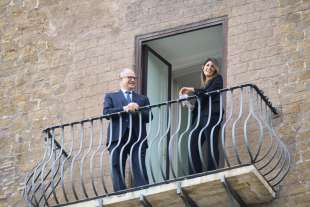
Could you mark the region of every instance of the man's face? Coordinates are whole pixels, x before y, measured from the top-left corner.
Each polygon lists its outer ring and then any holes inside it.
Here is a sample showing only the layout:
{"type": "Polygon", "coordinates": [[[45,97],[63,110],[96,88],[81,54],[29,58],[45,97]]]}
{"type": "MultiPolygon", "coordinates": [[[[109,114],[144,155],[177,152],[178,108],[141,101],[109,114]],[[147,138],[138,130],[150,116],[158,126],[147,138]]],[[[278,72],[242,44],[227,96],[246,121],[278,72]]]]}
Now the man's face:
{"type": "Polygon", "coordinates": [[[129,70],[125,72],[124,72],[121,77],[121,87],[126,90],[134,90],[136,85],[136,77],[134,72],[130,70],[129,70]]]}

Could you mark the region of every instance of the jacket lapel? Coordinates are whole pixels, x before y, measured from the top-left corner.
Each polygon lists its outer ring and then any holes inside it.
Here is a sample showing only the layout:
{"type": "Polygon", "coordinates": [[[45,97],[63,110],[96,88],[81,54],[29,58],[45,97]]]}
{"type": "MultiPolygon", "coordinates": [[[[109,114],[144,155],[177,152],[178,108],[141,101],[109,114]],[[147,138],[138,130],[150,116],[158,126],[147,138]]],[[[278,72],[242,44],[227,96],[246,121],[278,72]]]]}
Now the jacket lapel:
{"type": "Polygon", "coordinates": [[[138,96],[133,90],[132,95],[132,102],[138,103],[138,96]]]}
{"type": "Polygon", "coordinates": [[[120,90],[119,89],[118,96],[118,97],[121,102],[122,106],[124,106],[128,105],[128,103],[125,97],[124,96],[123,92],[120,90]]]}

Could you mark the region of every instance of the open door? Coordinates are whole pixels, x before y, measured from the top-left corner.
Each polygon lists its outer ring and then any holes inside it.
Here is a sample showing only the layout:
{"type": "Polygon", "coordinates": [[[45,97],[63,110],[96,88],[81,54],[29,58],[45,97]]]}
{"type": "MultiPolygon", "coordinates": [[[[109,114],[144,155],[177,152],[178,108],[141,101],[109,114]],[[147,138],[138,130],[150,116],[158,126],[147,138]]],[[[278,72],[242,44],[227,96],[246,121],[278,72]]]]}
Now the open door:
{"type": "MultiPolygon", "coordinates": [[[[172,67],[171,64],[151,48],[144,44],[143,49],[143,61],[142,59],[144,76],[147,79],[143,81],[143,94],[147,95],[150,101],[150,105],[161,103],[171,99],[171,71],[172,67]]],[[[154,167],[152,169],[154,177],[157,182],[164,180],[159,168],[155,167],[157,163],[161,163],[163,168],[165,172],[165,177],[168,177],[169,173],[169,163],[167,157],[167,146],[169,142],[169,133],[165,134],[167,127],[168,115],[167,113],[168,109],[164,107],[160,108],[155,108],[152,110],[153,114],[153,119],[151,124],[150,135],[148,138],[149,148],[149,153],[147,153],[150,157],[146,158],[147,162],[147,166],[149,175],[150,175],[150,165],[154,164],[154,167]],[[162,137],[163,141],[159,142],[162,137]],[[153,126],[160,126],[158,128],[153,126]]],[[[149,179],[151,183],[153,179],[149,179]]]]}
{"type": "Polygon", "coordinates": [[[143,81],[143,90],[142,88],[143,94],[148,96],[151,104],[155,104],[163,102],[171,99],[171,71],[172,67],[170,63],[159,54],[147,45],[143,45],[143,61],[142,59],[143,66],[143,77],[147,77],[147,81],[143,81]]]}
{"type": "MultiPolygon", "coordinates": [[[[181,87],[185,86],[189,86],[197,88],[201,87],[200,80],[201,67],[203,62],[209,57],[216,58],[220,65],[220,73],[224,79],[224,87],[226,80],[226,44],[227,18],[221,18],[216,21],[208,21],[196,23],[192,25],[185,25],[182,29],[178,28],[168,30],[158,31],[153,34],[147,34],[136,37],[137,57],[136,55],[137,74],[141,77],[138,88],[141,92],[149,97],[151,104],[157,104],[173,99],[178,99],[178,92],[181,87]]],[[[182,152],[180,161],[177,154],[172,154],[172,162],[174,165],[174,172],[179,176],[185,175],[188,170],[187,148],[187,134],[183,133],[187,127],[190,113],[187,109],[182,107],[180,116],[176,105],[171,106],[172,118],[170,121],[171,128],[170,132],[179,138],[175,138],[175,140],[179,139],[181,133],[183,138],[179,145],[182,152]],[[181,120],[181,125],[178,135],[174,133],[177,128],[178,120],[181,120]]],[[[156,107],[152,109],[154,117],[152,123],[162,129],[166,124],[168,120],[167,109],[163,109],[161,113],[156,107]],[[157,121],[160,114],[161,116],[161,122],[157,121]]],[[[167,159],[167,150],[157,151],[149,148],[150,153],[156,163],[157,156],[162,160],[167,159]]],[[[148,141],[149,145],[156,138],[164,136],[156,135],[155,129],[152,129],[148,141]]],[[[157,177],[163,177],[161,171],[158,170],[157,177]]],[[[169,168],[165,167],[166,175],[168,175],[169,168]]],[[[169,141],[169,133],[165,140],[169,141]]],[[[166,150],[168,145],[166,141],[165,145],[166,150]]],[[[173,151],[177,152],[178,148],[173,151]]]]}

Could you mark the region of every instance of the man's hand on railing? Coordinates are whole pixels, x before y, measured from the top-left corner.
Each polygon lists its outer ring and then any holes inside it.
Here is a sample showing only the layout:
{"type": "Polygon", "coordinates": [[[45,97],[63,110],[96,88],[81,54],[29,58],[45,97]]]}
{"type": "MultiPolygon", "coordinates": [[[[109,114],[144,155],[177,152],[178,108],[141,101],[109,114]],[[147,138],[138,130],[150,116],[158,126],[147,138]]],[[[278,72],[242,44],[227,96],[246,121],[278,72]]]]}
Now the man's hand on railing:
{"type": "Polygon", "coordinates": [[[134,112],[138,110],[139,109],[139,105],[136,103],[132,102],[130,103],[126,106],[123,107],[124,111],[129,112],[134,112]]]}

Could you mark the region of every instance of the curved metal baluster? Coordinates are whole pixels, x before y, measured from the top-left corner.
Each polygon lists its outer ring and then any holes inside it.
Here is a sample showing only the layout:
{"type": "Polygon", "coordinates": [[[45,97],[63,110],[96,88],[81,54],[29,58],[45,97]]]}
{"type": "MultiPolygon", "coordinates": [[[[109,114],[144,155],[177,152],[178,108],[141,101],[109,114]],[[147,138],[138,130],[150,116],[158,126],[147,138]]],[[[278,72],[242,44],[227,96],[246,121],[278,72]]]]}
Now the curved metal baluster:
{"type": "Polygon", "coordinates": [[[287,158],[285,158],[285,163],[287,160],[288,165],[287,163],[287,169],[286,169],[281,177],[280,179],[279,177],[279,180],[273,184],[272,185],[273,187],[276,186],[285,178],[289,171],[291,162],[290,156],[289,152],[287,148],[285,148],[286,152],[287,158]]]}
{"type": "Polygon", "coordinates": [[[257,169],[260,171],[267,167],[273,160],[278,152],[279,148],[279,144],[277,141],[277,145],[275,150],[273,154],[269,160],[262,166],[257,169]]]}
{"type": "Polygon", "coordinates": [[[276,168],[280,163],[281,160],[284,153],[283,147],[281,147],[281,143],[279,143],[280,145],[280,157],[274,166],[265,173],[263,173],[264,178],[266,176],[276,169],[276,168]]]}
{"type": "Polygon", "coordinates": [[[205,156],[203,154],[202,147],[203,143],[201,142],[202,136],[202,134],[205,130],[210,124],[211,117],[212,111],[211,113],[212,107],[212,98],[210,95],[208,98],[209,103],[208,106],[209,106],[208,111],[208,119],[206,124],[200,131],[198,137],[198,148],[200,159],[202,163],[202,165],[206,170],[207,168],[207,161],[205,160],[205,156]]]}
{"type": "Polygon", "coordinates": [[[84,161],[87,156],[90,152],[93,144],[93,120],[91,120],[90,123],[91,123],[90,140],[89,146],[88,150],[84,154],[81,160],[80,165],[80,169],[81,183],[83,192],[85,197],[88,198],[88,196],[85,185],[84,181],[84,177],[83,174],[84,176],[83,170],[84,172],[84,161]]]}
{"type": "Polygon", "coordinates": [[[151,141],[148,152],[149,152],[148,156],[146,157],[148,157],[148,161],[150,168],[151,176],[154,183],[155,183],[155,178],[152,165],[151,152],[152,147],[160,133],[161,127],[161,118],[160,107],[158,107],[158,126],[159,124],[157,131],[155,135],[151,141]]]}
{"type": "Polygon", "coordinates": [[[259,145],[256,153],[254,157],[254,163],[255,163],[260,153],[263,143],[263,130],[264,132],[261,120],[256,115],[253,108],[253,89],[254,88],[250,87],[250,108],[251,114],[259,125],[260,134],[259,135],[259,145]]]}
{"type": "MultiPolygon", "coordinates": [[[[37,202],[34,194],[33,193],[30,199],[30,190],[32,193],[32,189],[36,187],[32,185],[32,183],[31,182],[31,186],[27,187],[30,181],[33,180],[34,180],[36,169],[41,165],[41,161],[39,161],[34,168],[34,170],[30,172],[26,175],[24,184],[23,197],[25,201],[26,201],[28,206],[34,205],[33,206],[39,205],[38,204],[38,202],[37,202]],[[32,202],[32,200],[34,197],[35,203],[32,202]]],[[[40,175],[39,173],[38,177],[40,175]]]]}
{"type": "MultiPolygon", "coordinates": [[[[51,150],[48,160],[43,164],[41,174],[41,184],[42,182],[41,188],[42,196],[44,199],[46,205],[48,205],[48,201],[46,196],[45,193],[45,186],[44,181],[45,183],[44,172],[45,168],[47,164],[52,158],[54,149],[54,145],[55,137],[54,130],[52,130],[51,145],[51,150]]],[[[39,202],[40,204],[40,201],[39,202]]]]}
{"type": "MultiPolygon", "coordinates": [[[[109,126],[109,135],[108,146],[102,150],[101,154],[100,155],[100,168],[101,182],[104,190],[107,195],[108,191],[104,180],[105,175],[104,177],[103,162],[103,156],[105,152],[105,151],[109,149],[112,143],[112,129],[113,123],[114,122],[110,121],[109,126]]],[[[101,118],[100,136],[103,137],[103,123],[101,118]]],[[[120,124],[120,128],[122,128],[122,119],[121,117],[119,118],[120,124]]],[[[121,129],[119,132],[119,143],[121,140],[121,129]]],[[[113,177],[112,169],[111,167],[110,171],[113,177]]],[[[112,164],[111,160],[110,159],[110,168],[112,164]]],[[[111,155],[110,157],[112,157],[112,152],[111,155]]]]}
{"type": "MultiPolygon", "coordinates": [[[[50,169],[46,175],[45,175],[44,179],[45,181],[50,174],[51,174],[51,170],[50,169]]],[[[44,188],[44,193],[47,192],[47,191],[51,184],[51,182],[49,182],[49,183],[45,189],[44,188]]],[[[37,188],[36,190],[35,188],[35,194],[39,189],[40,191],[40,189],[42,185],[40,184],[37,188]]],[[[44,195],[42,195],[39,200],[38,203],[40,203],[44,197],[42,196],[44,195]]],[[[50,194],[45,198],[49,198],[49,197],[51,193],[50,191],[50,194]]]]}
{"type": "Polygon", "coordinates": [[[160,149],[161,143],[164,139],[166,137],[167,137],[170,130],[171,124],[171,105],[167,103],[166,105],[168,109],[168,114],[167,112],[168,120],[167,128],[166,130],[159,140],[158,145],[158,156],[159,154],[158,158],[160,159],[157,160],[159,165],[161,174],[164,180],[167,180],[169,175],[167,175],[166,174],[167,178],[165,178],[165,174],[163,170],[162,164],[159,162],[161,161],[160,157],[161,153],[160,149]]]}
{"type": "Polygon", "coordinates": [[[174,134],[171,135],[168,146],[169,158],[170,167],[171,171],[173,177],[176,178],[176,174],[173,166],[173,151],[172,146],[173,148],[173,143],[174,139],[178,136],[176,136],[179,132],[181,128],[181,104],[180,102],[176,103],[178,104],[178,121],[177,128],[174,134]]]}
{"type": "MultiPolygon", "coordinates": [[[[277,138],[279,142],[281,142],[283,146],[286,153],[284,154],[288,157],[284,158],[285,162],[283,165],[283,168],[280,169],[280,173],[282,171],[285,165],[285,164],[287,160],[288,165],[287,163],[287,168],[284,172],[281,178],[274,184],[271,186],[277,186],[284,178],[288,173],[288,172],[290,168],[291,161],[290,156],[290,154],[287,148],[282,141],[283,140],[281,140],[277,138]]],[[[271,117],[271,112],[269,109],[270,121],[270,125],[273,132],[275,134],[272,124],[271,117]]]]}
{"type": "MultiPolygon", "coordinates": [[[[262,170],[270,164],[276,155],[279,149],[279,142],[276,142],[276,148],[273,154],[269,160],[262,166],[257,169],[260,171],[262,170]]],[[[272,137],[275,137],[276,139],[276,136],[270,124],[269,128],[270,127],[272,133],[272,137]]],[[[268,119],[268,123],[271,124],[271,116],[269,116],[269,112],[267,117],[268,119]]],[[[267,111],[267,108],[266,109],[267,111]]]]}
{"type": "MultiPolygon", "coordinates": [[[[30,191],[32,187],[33,186],[30,186],[28,191],[27,188],[29,187],[27,187],[29,183],[30,180],[34,174],[33,175],[34,171],[33,169],[31,172],[27,173],[24,180],[24,185],[22,186],[24,186],[23,190],[22,195],[24,199],[27,203],[27,204],[29,207],[31,203],[32,205],[32,203],[28,197],[29,197],[29,194],[28,194],[30,191]]],[[[35,169],[40,162],[41,161],[39,161],[34,168],[35,169]]]]}
{"type": "MultiPolygon", "coordinates": [[[[52,186],[51,187],[51,192],[53,195],[54,201],[57,203],[55,204],[59,204],[59,202],[57,198],[57,196],[55,190],[55,186],[56,188],[54,181],[55,176],[56,178],[57,170],[55,170],[55,167],[57,152],[59,150],[55,149],[55,154],[54,157],[53,155],[54,159],[52,159],[51,170],[52,174],[51,172],[51,178],[50,185],[48,185],[47,190],[46,188],[46,193],[49,186],[52,186]]],[[[47,199],[49,199],[49,196],[47,196],[47,199]]]]}
{"type": "MultiPolygon", "coordinates": [[[[283,153],[281,153],[279,160],[274,167],[270,170],[271,172],[276,169],[276,168],[280,163],[280,162],[282,159],[283,154],[284,154],[284,159],[283,159],[284,161],[281,167],[279,167],[279,170],[274,177],[275,178],[279,177],[278,176],[282,171],[285,165],[287,159],[286,156],[290,157],[289,156],[289,154],[286,147],[282,141],[282,140],[277,137],[276,138],[279,144],[281,144],[281,148],[283,152],[283,153]]],[[[274,134],[275,134],[272,124],[272,121],[270,117],[270,122],[271,128],[274,134]]],[[[275,180],[273,179],[269,179],[271,180],[267,180],[270,181],[275,180]]],[[[271,113],[270,111],[269,115],[271,113]]],[[[271,115],[270,116],[271,118],[271,115]]]]}
{"type": "Polygon", "coordinates": [[[41,161],[39,161],[35,168],[34,167],[33,173],[28,173],[33,175],[29,175],[29,182],[31,178],[31,185],[29,189],[29,190],[25,193],[29,195],[27,199],[28,201],[34,205],[39,205],[39,204],[36,198],[35,193],[36,191],[37,193],[37,189],[39,189],[41,185],[41,182],[37,188],[35,182],[39,179],[42,172],[42,168],[41,168],[45,162],[45,159],[47,159],[47,156],[49,152],[48,141],[47,132],[43,133],[45,138],[44,139],[44,149],[45,147],[43,158],[41,161]],[[30,200],[29,197],[30,196],[29,194],[31,190],[31,195],[32,193],[30,200]],[[34,199],[35,203],[36,204],[33,204],[32,199],[34,199]],[[36,173],[38,170],[39,172],[36,177],[36,173]]]}
{"type": "MultiPolygon", "coordinates": [[[[48,190],[51,185],[51,182],[49,182],[49,183],[44,191],[44,193],[47,193],[47,196],[46,197],[48,201],[49,199],[52,194],[52,189],[49,193],[48,190]]],[[[43,196],[39,199],[39,203],[43,200],[43,196]]],[[[59,178],[58,181],[57,180],[56,184],[57,186],[60,180],[59,178]]],[[[49,206],[48,202],[47,204],[42,204],[45,206],[49,206]]],[[[59,169],[58,167],[57,169],[59,169]]],[[[58,170],[57,171],[58,173],[58,170]]]]}
{"type": "MultiPolygon", "coordinates": [[[[116,146],[112,149],[110,159],[109,157],[110,161],[110,170],[112,178],[114,176],[115,176],[113,172],[112,174],[113,170],[113,156],[116,150],[120,145],[122,140],[121,141],[122,135],[122,115],[123,114],[119,113],[119,133],[118,142],[116,146]]],[[[121,170],[121,165],[120,168],[121,170]]],[[[111,142],[112,144],[112,141],[111,142]]],[[[125,186],[125,183],[124,184],[125,186]]]]}
{"type": "Polygon", "coordinates": [[[41,160],[37,163],[36,164],[34,168],[31,172],[27,173],[24,180],[24,185],[22,186],[24,186],[23,190],[22,195],[25,201],[27,202],[28,206],[30,206],[30,204],[34,205],[31,201],[30,196],[29,194],[33,186],[29,186],[29,191],[28,189],[28,185],[31,179],[33,179],[34,175],[34,173],[36,170],[38,166],[39,166],[43,159],[41,160]]]}
{"type": "MultiPolygon", "coordinates": [[[[54,179],[57,175],[59,171],[60,167],[60,160],[57,165],[57,169],[56,169],[54,174],[50,176],[52,176],[52,179],[54,179]]],[[[52,181],[50,181],[44,191],[44,193],[46,193],[51,185],[52,185],[52,181]]],[[[47,197],[46,195],[47,201],[53,193],[53,188],[47,195],[47,197]]],[[[54,186],[57,186],[59,184],[60,180],[60,178],[56,181],[56,185],[54,186]]],[[[45,180],[48,176],[52,171],[52,168],[45,177],[45,180]]],[[[43,198],[43,196],[42,196],[39,201],[39,204],[43,198]]]]}
{"type": "MultiPolygon", "coordinates": [[[[133,151],[134,147],[138,144],[141,139],[142,131],[142,118],[141,111],[138,111],[139,125],[138,139],[134,143],[131,147],[129,155],[130,161],[129,159],[130,163],[130,166],[131,176],[134,184],[135,182],[133,167],[133,151]]],[[[141,156],[138,156],[138,162],[142,161],[141,160],[141,156]]],[[[143,171],[142,174],[140,175],[143,175],[143,171]]]]}
{"type": "MultiPolygon", "coordinates": [[[[46,187],[45,189],[45,185],[40,185],[44,188],[40,190],[44,191],[43,192],[42,195],[39,200],[39,202],[40,204],[43,199],[45,201],[42,201],[46,203],[43,204],[49,205],[48,202],[50,196],[52,192],[52,190],[46,197],[46,194],[45,194],[48,190],[52,183],[52,180],[50,181],[49,181],[47,186],[46,187]]],[[[51,180],[52,178],[53,179],[53,176],[52,167],[51,167],[47,174],[44,176],[44,180],[47,180],[48,176],[51,176],[51,180]]],[[[54,151],[58,150],[55,147],[55,150],[54,148],[52,152],[51,150],[51,156],[50,156],[48,161],[45,163],[48,164],[48,163],[52,158],[54,154],[54,151]]],[[[53,128],[53,134],[50,136],[52,137],[51,140],[53,143],[54,145],[55,141],[55,133],[53,128]]]]}
{"type": "Polygon", "coordinates": [[[274,176],[266,181],[270,182],[277,178],[282,171],[282,169],[283,169],[286,162],[286,149],[283,143],[281,142],[280,142],[282,147],[281,148],[283,151],[283,160],[281,155],[279,159],[279,160],[277,164],[277,166],[276,164],[272,170],[271,168],[271,172],[276,171],[278,168],[278,172],[274,175],[272,175],[274,176]],[[282,160],[282,164],[281,167],[278,167],[278,166],[281,162],[282,160]]]}
{"type": "Polygon", "coordinates": [[[193,132],[197,129],[200,123],[201,113],[201,103],[200,98],[197,98],[198,108],[197,113],[198,111],[197,117],[196,124],[194,128],[190,131],[188,142],[188,151],[190,166],[192,169],[195,174],[196,172],[196,170],[194,166],[192,157],[191,148],[191,141],[193,132]]]}
{"type": "MultiPolygon", "coordinates": [[[[54,182],[54,178],[56,177],[58,170],[56,171],[55,172],[54,166],[55,166],[55,162],[59,160],[60,163],[60,160],[58,159],[60,159],[62,154],[64,150],[63,151],[64,141],[64,128],[62,125],[61,130],[61,148],[59,154],[56,159],[57,151],[56,149],[55,154],[55,159],[53,161],[52,168],[52,172],[53,172],[55,173],[52,173],[52,178],[51,183],[53,196],[56,203],[59,204],[55,190],[55,186],[56,187],[54,182]]],[[[59,169],[59,165],[58,168],[59,169]]]]}
{"type": "MultiPolygon", "coordinates": [[[[257,92],[256,91],[257,109],[257,117],[262,124],[264,129],[266,127],[270,136],[271,136],[271,130],[270,132],[269,128],[265,122],[265,119],[263,115],[263,105],[262,100],[257,92]]],[[[262,158],[258,158],[261,155],[259,154],[258,154],[257,159],[254,160],[254,163],[257,164],[265,158],[265,156],[267,156],[269,150],[271,150],[272,145],[273,141],[271,137],[270,142],[270,144],[268,144],[268,148],[265,153],[260,157],[262,158]]],[[[263,138],[264,140],[264,137],[263,138]]]]}
{"type": "Polygon", "coordinates": [[[35,183],[39,178],[40,174],[42,174],[42,167],[41,170],[37,176],[38,176],[36,179],[36,171],[38,171],[41,166],[43,166],[45,159],[49,158],[47,157],[49,149],[48,144],[48,137],[46,132],[44,132],[45,140],[45,149],[42,161],[38,163],[37,167],[34,169],[33,174],[31,181],[31,188],[29,189],[29,193],[31,190],[32,195],[30,201],[32,204],[32,198],[34,198],[35,205],[39,205],[39,204],[35,195],[35,191],[36,193],[39,188],[40,188],[41,184],[38,187],[36,191],[35,183]]]}
{"type": "MultiPolygon", "coordinates": [[[[26,201],[28,206],[32,206],[29,204],[33,204],[30,201],[29,197],[28,199],[28,195],[27,191],[29,192],[30,191],[32,186],[31,185],[29,191],[27,189],[27,185],[29,182],[31,178],[32,175],[33,177],[33,171],[32,171],[28,173],[27,173],[25,177],[24,182],[22,196],[25,201],[26,201]]],[[[36,163],[35,167],[36,169],[36,167],[38,163],[36,163]]]]}
{"type": "Polygon", "coordinates": [[[67,157],[66,156],[62,163],[61,172],[61,184],[63,195],[65,199],[66,202],[70,202],[69,201],[65,188],[64,181],[64,169],[65,163],[71,156],[73,150],[74,140],[74,131],[72,123],[70,126],[71,138],[71,145],[69,153],[67,157]]]}
{"type": "MultiPolygon", "coordinates": [[[[262,161],[272,152],[272,147],[273,149],[274,143],[273,134],[271,129],[268,123],[269,121],[267,117],[267,106],[265,103],[265,107],[266,113],[265,111],[266,116],[266,120],[262,122],[265,124],[266,128],[267,127],[270,138],[270,142],[267,152],[259,159],[254,162],[258,163],[262,161]]],[[[260,97],[260,99],[262,105],[262,100],[260,97]]],[[[262,109],[261,111],[262,114],[262,109]]],[[[262,108],[262,106],[260,107],[262,108]]],[[[259,167],[258,168],[259,170],[259,167]]]]}
{"type": "MultiPolygon", "coordinates": [[[[220,93],[218,92],[220,91],[216,91],[219,93],[220,96],[220,108],[221,112],[218,120],[216,124],[212,127],[210,136],[211,142],[211,146],[210,146],[211,151],[211,155],[213,163],[216,169],[218,168],[218,163],[216,161],[214,153],[214,131],[217,126],[219,126],[219,125],[222,120],[222,114],[223,116],[222,110],[223,106],[222,93],[220,93]]],[[[219,138],[217,137],[216,137],[217,139],[219,138]]],[[[217,145],[216,147],[218,147],[217,145]]],[[[219,157],[218,158],[219,160],[219,157]]]]}
{"type": "MultiPolygon", "coordinates": [[[[149,122],[148,131],[147,129],[147,134],[140,144],[139,146],[139,150],[138,152],[140,158],[142,155],[142,148],[145,142],[147,142],[147,141],[149,137],[152,125],[152,114],[151,110],[148,110],[149,116],[148,114],[149,119],[148,124],[149,122]]],[[[147,176],[143,171],[142,161],[143,160],[139,159],[139,164],[140,172],[144,177],[145,180],[148,180],[147,176]]],[[[146,163],[146,160],[143,161],[146,163]]]]}
{"type": "Polygon", "coordinates": [[[248,115],[245,120],[243,127],[243,136],[244,134],[243,138],[248,154],[249,154],[251,163],[254,163],[254,161],[252,153],[249,145],[247,133],[247,125],[248,121],[251,116],[252,105],[251,102],[251,97],[249,94],[249,111],[248,115]]]}
{"type": "Polygon", "coordinates": [[[98,196],[98,193],[95,186],[94,175],[93,171],[94,167],[93,162],[95,160],[93,160],[96,154],[101,148],[103,146],[102,141],[103,143],[103,131],[102,122],[102,118],[100,118],[100,124],[101,128],[100,126],[99,138],[99,142],[97,147],[92,154],[90,160],[90,166],[89,164],[91,178],[91,182],[92,188],[94,192],[95,196],[98,196]]]}
{"type": "MultiPolygon", "coordinates": [[[[181,148],[182,140],[185,136],[185,134],[189,131],[191,124],[191,119],[192,115],[191,110],[189,106],[187,106],[188,111],[187,109],[188,117],[187,126],[185,130],[182,132],[178,141],[178,161],[179,163],[183,163],[181,159],[182,156],[181,152],[182,152],[181,148]]],[[[181,165],[180,167],[184,175],[188,174],[184,169],[184,165],[181,165]]]]}
{"type": "Polygon", "coordinates": [[[74,164],[76,160],[79,156],[81,152],[83,147],[84,131],[84,125],[82,121],[80,124],[80,144],[79,149],[76,155],[73,157],[71,165],[71,170],[70,168],[71,174],[70,178],[71,184],[71,188],[73,192],[74,198],[77,200],[79,200],[79,197],[78,197],[74,183],[73,176],[74,178],[74,164]]]}
{"type": "Polygon", "coordinates": [[[233,97],[232,93],[233,95],[233,90],[229,90],[230,94],[230,100],[229,98],[230,108],[228,118],[226,119],[222,126],[221,137],[221,142],[223,154],[224,160],[226,163],[228,167],[230,167],[230,163],[228,157],[225,144],[225,130],[227,125],[231,119],[232,118],[233,110],[233,104],[234,106],[232,95],[233,97]]]}
{"type": "Polygon", "coordinates": [[[123,169],[123,154],[125,149],[129,144],[133,138],[132,133],[133,124],[132,123],[132,114],[130,113],[128,113],[129,117],[129,131],[127,141],[121,149],[120,152],[119,159],[120,167],[121,177],[125,186],[126,186],[125,177],[125,169],[123,169]]]}
{"type": "Polygon", "coordinates": [[[240,101],[239,114],[237,118],[234,122],[232,128],[232,139],[233,149],[236,159],[237,157],[238,164],[242,164],[242,163],[239,156],[237,147],[236,142],[236,135],[235,131],[237,122],[239,121],[242,115],[243,111],[243,90],[244,89],[240,88],[240,101]]]}

